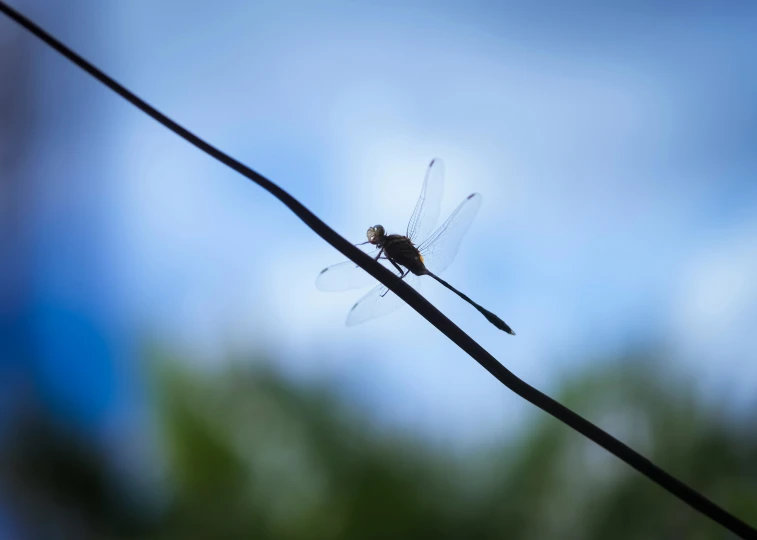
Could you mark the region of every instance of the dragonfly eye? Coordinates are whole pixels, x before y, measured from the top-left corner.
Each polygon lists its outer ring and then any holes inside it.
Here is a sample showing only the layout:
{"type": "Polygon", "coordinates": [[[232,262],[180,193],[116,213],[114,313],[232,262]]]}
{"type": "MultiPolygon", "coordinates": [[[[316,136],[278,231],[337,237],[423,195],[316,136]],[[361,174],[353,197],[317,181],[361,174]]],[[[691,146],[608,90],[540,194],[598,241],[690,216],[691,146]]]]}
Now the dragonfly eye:
{"type": "Polygon", "coordinates": [[[385,233],[383,226],[379,225],[374,226],[369,228],[367,232],[367,238],[369,242],[373,244],[377,244],[381,239],[385,233]]]}

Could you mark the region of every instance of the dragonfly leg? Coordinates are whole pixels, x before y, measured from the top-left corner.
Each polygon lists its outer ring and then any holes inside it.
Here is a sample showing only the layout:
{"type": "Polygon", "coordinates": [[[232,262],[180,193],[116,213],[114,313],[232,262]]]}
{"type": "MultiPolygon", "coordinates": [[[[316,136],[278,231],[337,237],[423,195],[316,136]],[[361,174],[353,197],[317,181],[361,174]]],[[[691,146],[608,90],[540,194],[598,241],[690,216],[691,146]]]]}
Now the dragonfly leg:
{"type": "MultiPolygon", "coordinates": [[[[409,270],[405,271],[393,260],[393,259],[389,258],[388,259],[397,270],[399,271],[400,275],[400,279],[404,279],[404,278],[409,272],[409,270]]],[[[381,297],[383,297],[389,292],[388,288],[382,295],[381,293],[381,297]]]]}
{"type": "Polygon", "coordinates": [[[400,278],[403,278],[406,273],[394,260],[390,258],[389,260],[395,268],[399,271],[400,275],[400,278]]]}
{"type": "MultiPolygon", "coordinates": [[[[380,296],[383,298],[389,291],[388,287],[387,290],[383,292],[380,296]]],[[[404,277],[410,272],[407,272],[400,276],[400,279],[404,279],[404,277]]]]}

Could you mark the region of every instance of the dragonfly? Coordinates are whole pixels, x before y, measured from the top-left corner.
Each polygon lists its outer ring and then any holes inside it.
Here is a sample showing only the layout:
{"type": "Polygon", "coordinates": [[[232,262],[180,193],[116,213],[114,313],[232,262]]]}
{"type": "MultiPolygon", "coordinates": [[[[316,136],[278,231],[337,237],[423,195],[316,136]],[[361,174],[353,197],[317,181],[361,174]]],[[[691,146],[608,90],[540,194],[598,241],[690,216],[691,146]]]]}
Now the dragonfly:
{"type": "MultiPolygon", "coordinates": [[[[387,234],[383,225],[372,226],[366,231],[367,241],[357,245],[371,244],[375,250],[368,254],[395,272],[412,287],[420,289],[420,276],[429,276],[475,308],[493,325],[508,334],[515,335],[514,331],[499,317],[472,300],[437,275],[447,268],[455,259],[460,244],[481,206],[482,198],[477,192],[467,196],[441,226],[435,229],[439,217],[444,181],[444,165],[442,159],[434,158],[428,166],[420,195],[408,224],[405,235],[387,234]]],[[[405,304],[402,299],[380,283],[356,302],[349,312],[346,322],[348,327],[391,313],[405,304]]],[[[326,292],[339,292],[366,287],[376,280],[352,261],[346,261],[323,269],[316,278],[316,288],[326,292]]]]}

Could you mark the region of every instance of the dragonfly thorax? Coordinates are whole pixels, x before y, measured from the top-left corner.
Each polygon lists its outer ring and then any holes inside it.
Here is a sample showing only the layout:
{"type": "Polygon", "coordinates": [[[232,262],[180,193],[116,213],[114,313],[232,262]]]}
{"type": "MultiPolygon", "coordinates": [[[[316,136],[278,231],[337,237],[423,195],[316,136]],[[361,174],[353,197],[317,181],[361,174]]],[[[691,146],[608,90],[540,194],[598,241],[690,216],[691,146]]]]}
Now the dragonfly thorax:
{"type": "Polygon", "coordinates": [[[376,225],[369,228],[366,233],[368,242],[374,245],[380,245],[384,242],[385,236],[385,228],[381,225],[376,225]]]}
{"type": "Polygon", "coordinates": [[[391,261],[404,267],[415,275],[424,275],[428,272],[425,266],[423,257],[418,249],[407,236],[394,234],[385,236],[381,245],[384,256],[391,261]]]}

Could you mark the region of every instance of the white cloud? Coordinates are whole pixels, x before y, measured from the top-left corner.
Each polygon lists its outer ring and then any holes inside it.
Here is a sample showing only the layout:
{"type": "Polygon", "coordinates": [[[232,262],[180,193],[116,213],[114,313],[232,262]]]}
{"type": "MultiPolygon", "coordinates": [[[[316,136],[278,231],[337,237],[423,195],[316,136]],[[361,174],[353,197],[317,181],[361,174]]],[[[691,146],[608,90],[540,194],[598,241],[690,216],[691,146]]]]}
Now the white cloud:
{"type": "MultiPolygon", "coordinates": [[[[656,170],[655,159],[683,135],[674,131],[682,114],[665,83],[632,63],[611,65],[593,57],[514,45],[503,40],[472,41],[449,24],[439,26],[432,40],[398,32],[392,42],[377,42],[377,35],[350,29],[350,48],[311,21],[296,28],[284,17],[285,34],[273,27],[265,32],[271,49],[261,53],[257,34],[238,22],[222,37],[224,61],[186,53],[193,40],[176,44],[169,57],[141,55],[134,84],[171,98],[171,114],[228,150],[297,164],[310,137],[327,149],[319,164],[329,175],[321,185],[323,219],[354,242],[361,241],[367,227],[377,222],[402,232],[419,193],[425,167],[433,156],[445,159],[447,173],[442,218],[473,190],[484,194],[484,206],[449,273],[450,281],[500,315],[518,331],[516,339],[491,331],[478,314],[439,286],[423,286],[424,293],[520,375],[543,388],[561,379],[566,356],[598,341],[597,332],[616,325],[619,338],[629,308],[669,300],[655,288],[661,274],[677,271],[676,255],[686,253],[676,233],[691,223],[690,193],[670,188],[666,175],[681,177],[681,170],[656,170]],[[273,141],[286,151],[273,159],[265,153],[273,141]]],[[[307,375],[322,372],[343,375],[364,364],[378,383],[360,397],[398,419],[429,421],[435,428],[483,433],[510,415],[502,406],[504,389],[408,308],[351,330],[343,326],[347,311],[362,291],[336,295],[317,292],[313,280],[322,267],[342,259],[265,194],[181,143],[164,143],[173,136],[146,129],[142,118],[131,126],[132,145],[117,166],[127,180],[121,202],[127,240],[123,261],[124,280],[135,292],[138,317],[171,331],[180,341],[214,359],[232,342],[235,348],[275,347],[286,369],[307,375]],[[157,159],[144,151],[164,144],[157,159]]],[[[693,262],[674,316],[680,337],[726,344],[745,314],[754,268],[744,255],[746,240],[734,252],[724,250],[713,264],[709,252],[693,262]]],[[[295,195],[311,189],[314,175],[273,178],[295,195]]],[[[363,388],[369,375],[356,374],[353,383],[363,388]]],[[[156,45],[144,39],[143,52],[156,45]]]]}
{"type": "Polygon", "coordinates": [[[681,277],[677,296],[672,307],[671,323],[674,345],[684,356],[689,364],[696,369],[694,378],[719,387],[732,400],[750,399],[757,384],[757,366],[754,355],[754,340],[757,321],[757,221],[736,226],[732,231],[718,231],[690,258],[681,277]]]}

